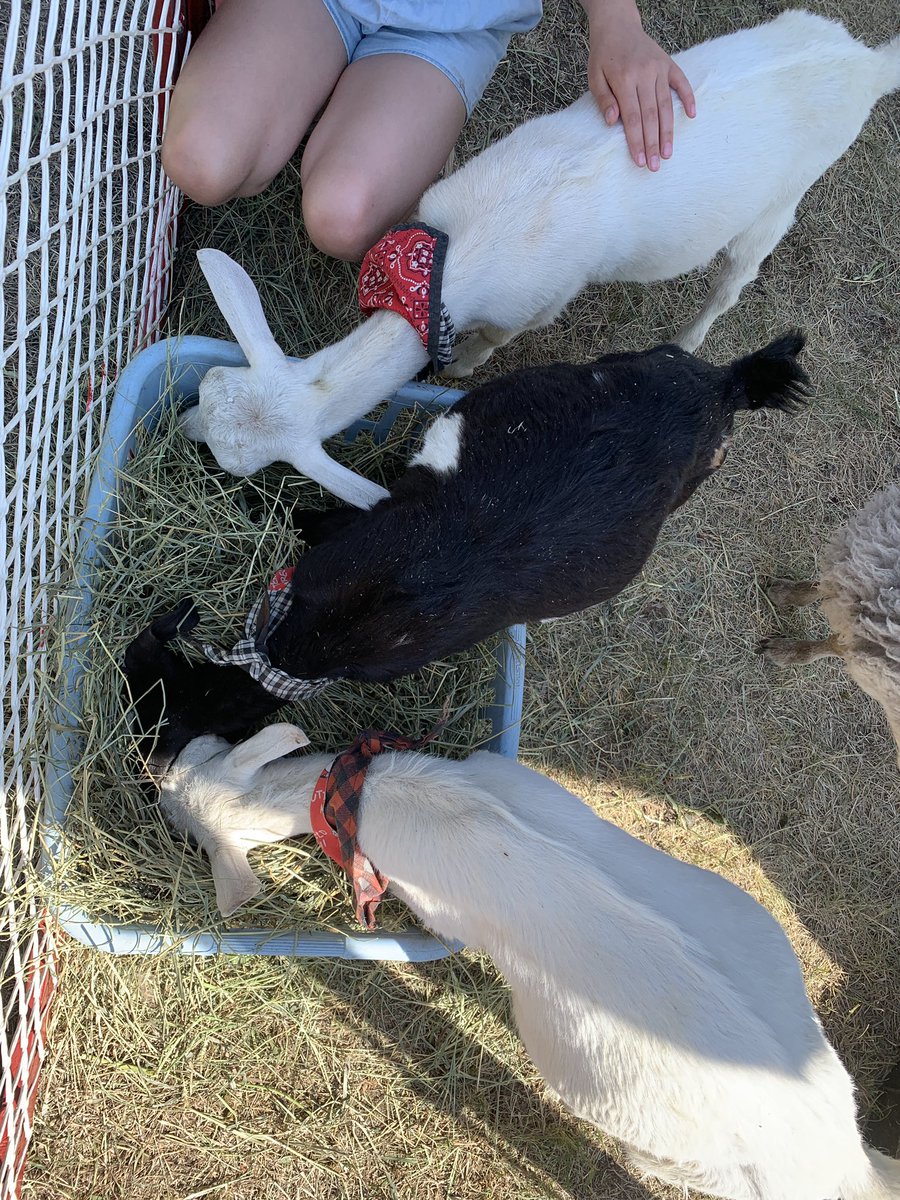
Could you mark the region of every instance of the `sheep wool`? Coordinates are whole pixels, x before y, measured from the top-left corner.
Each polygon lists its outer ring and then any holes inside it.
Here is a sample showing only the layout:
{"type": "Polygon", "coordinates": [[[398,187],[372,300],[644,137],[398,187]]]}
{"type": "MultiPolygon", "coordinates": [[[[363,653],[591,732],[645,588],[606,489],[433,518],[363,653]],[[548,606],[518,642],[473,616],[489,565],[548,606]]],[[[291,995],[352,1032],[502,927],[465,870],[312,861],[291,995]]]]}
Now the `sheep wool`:
{"type": "Polygon", "coordinates": [[[831,628],[831,637],[817,641],[765,638],[757,649],[779,666],[803,664],[828,656],[840,657],[849,676],[867,694],[882,706],[898,748],[898,768],[900,764],[900,485],[894,484],[873,497],[833,534],[819,554],[819,581],[772,580],[767,591],[776,607],[804,606],[818,600],[831,628]]]}

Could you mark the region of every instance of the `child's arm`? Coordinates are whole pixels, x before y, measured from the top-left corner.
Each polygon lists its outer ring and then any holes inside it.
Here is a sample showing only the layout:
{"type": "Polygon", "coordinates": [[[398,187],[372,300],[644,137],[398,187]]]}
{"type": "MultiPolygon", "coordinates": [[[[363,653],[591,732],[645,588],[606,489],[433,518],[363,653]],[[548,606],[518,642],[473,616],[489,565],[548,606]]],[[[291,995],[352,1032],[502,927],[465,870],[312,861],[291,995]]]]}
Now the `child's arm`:
{"type": "Polygon", "coordinates": [[[590,33],[590,51],[588,65],[589,86],[608,124],[614,124],[621,115],[630,152],[636,165],[659,170],[660,158],[669,158],[672,153],[674,117],[671,90],[677,91],[688,117],[695,116],[695,99],[689,82],[679,67],[643,30],[635,0],[579,0],[588,17],[590,33]]]}

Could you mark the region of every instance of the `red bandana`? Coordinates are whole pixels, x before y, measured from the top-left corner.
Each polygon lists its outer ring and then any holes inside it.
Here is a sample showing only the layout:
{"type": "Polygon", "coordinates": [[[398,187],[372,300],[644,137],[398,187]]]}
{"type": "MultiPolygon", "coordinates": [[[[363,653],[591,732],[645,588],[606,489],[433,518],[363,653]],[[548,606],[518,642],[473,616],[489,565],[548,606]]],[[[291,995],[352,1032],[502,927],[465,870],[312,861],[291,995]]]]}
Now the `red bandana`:
{"type": "Polygon", "coordinates": [[[295,570],[294,566],[287,566],[278,570],[272,578],[267,589],[270,592],[280,592],[285,590],[290,584],[295,570]]]}
{"type": "Polygon", "coordinates": [[[420,739],[413,739],[390,732],[367,731],[359,735],[351,748],[338,755],[329,767],[323,770],[315,786],[310,807],[312,831],[320,848],[347,873],[353,885],[357,919],[368,930],[376,929],[375,912],[389,882],[360,850],[356,839],[358,810],[367,770],[374,756],[386,750],[405,750],[416,749],[432,739],[443,725],[443,721],[431,733],[420,739]]]}
{"type": "Polygon", "coordinates": [[[365,313],[384,308],[402,315],[416,330],[436,370],[450,362],[454,336],[453,323],[441,300],[441,285],[448,240],[447,234],[424,225],[394,226],[365,255],[361,268],[358,287],[360,308],[365,313]]]}

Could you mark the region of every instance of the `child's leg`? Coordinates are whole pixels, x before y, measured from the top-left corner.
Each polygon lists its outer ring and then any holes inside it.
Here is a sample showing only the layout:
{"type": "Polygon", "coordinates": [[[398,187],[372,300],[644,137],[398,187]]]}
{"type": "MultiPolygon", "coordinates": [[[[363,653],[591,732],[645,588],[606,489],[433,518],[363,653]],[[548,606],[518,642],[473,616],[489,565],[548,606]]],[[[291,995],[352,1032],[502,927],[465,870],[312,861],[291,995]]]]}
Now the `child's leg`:
{"type": "Polygon", "coordinates": [[[166,174],[190,197],[203,204],[219,204],[236,195],[252,195],[262,190],[293,154],[314,117],[328,97],[348,60],[343,38],[321,0],[222,0],[187,59],[172,96],[161,157],[166,174]]]}
{"type": "Polygon", "coordinates": [[[423,59],[407,53],[383,53],[353,61],[342,74],[328,104],[309,139],[301,165],[303,215],[311,239],[324,253],[355,262],[392,225],[401,221],[410,213],[424,190],[437,178],[466,119],[466,106],[457,88],[441,70],[423,59]]]}

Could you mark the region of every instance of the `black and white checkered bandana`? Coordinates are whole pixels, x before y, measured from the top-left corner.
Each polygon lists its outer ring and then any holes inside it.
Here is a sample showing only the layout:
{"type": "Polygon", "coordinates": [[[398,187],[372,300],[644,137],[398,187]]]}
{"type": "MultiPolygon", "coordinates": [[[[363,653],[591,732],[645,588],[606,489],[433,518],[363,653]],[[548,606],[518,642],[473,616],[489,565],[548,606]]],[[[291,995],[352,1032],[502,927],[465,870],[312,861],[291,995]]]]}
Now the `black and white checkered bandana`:
{"type": "Polygon", "coordinates": [[[270,693],[285,701],[306,700],[315,696],[336,680],[325,677],[311,680],[297,678],[278,668],[272,666],[265,648],[269,636],[286,617],[293,603],[293,590],[289,587],[294,568],[285,568],[276,573],[266,590],[253,605],[246,618],[243,638],[230,651],[221,651],[208,644],[203,644],[203,651],[209,660],[218,665],[235,665],[244,669],[270,693]]]}
{"type": "Polygon", "coordinates": [[[436,369],[440,369],[448,365],[452,361],[454,344],[456,336],[454,324],[445,305],[441,301],[437,343],[429,343],[429,354],[436,369]]]}

